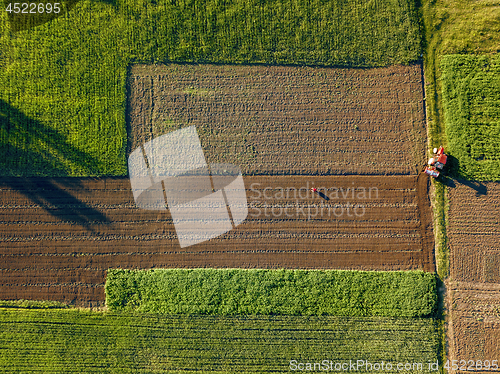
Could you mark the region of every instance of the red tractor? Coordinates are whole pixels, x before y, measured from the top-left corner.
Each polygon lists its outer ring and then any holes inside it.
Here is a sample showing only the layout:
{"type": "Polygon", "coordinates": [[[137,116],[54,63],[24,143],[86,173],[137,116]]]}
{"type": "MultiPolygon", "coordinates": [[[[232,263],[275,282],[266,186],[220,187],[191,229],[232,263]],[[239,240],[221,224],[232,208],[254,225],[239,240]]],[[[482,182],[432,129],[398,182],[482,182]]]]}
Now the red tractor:
{"type": "Polygon", "coordinates": [[[446,165],[448,156],[444,152],[443,145],[438,148],[440,149],[434,148],[433,152],[435,156],[429,159],[428,164],[424,170],[425,173],[435,178],[439,177],[440,174],[444,169],[446,165]]]}

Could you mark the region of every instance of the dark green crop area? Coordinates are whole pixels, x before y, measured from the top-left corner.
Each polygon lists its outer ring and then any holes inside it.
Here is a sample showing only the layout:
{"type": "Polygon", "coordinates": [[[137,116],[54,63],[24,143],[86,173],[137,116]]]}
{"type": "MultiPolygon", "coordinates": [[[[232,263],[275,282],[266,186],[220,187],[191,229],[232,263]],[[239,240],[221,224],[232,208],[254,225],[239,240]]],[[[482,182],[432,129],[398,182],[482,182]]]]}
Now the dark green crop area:
{"type": "Polygon", "coordinates": [[[478,180],[500,180],[500,55],[489,56],[447,55],[441,59],[444,118],[446,134],[448,141],[449,152],[456,160],[457,167],[460,174],[465,177],[478,180]]]}
{"type": "Polygon", "coordinates": [[[126,85],[127,67],[134,63],[166,63],[170,62],[248,64],[301,64],[328,66],[369,67],[409,63],[420,58],[421,40],[415,2],[411,0],[373,0],[369,1],[347,0],[324,1],[320,0],[231,0],[151,1],[139,0],[93,1],[79,1],[72,9],[58,18],[28,30],[13,32],[5,11],[0,12],[0,176],[77,176],[126,175],[126,85]]]}
{"type": "Polygon", "coordinates": [[[156,270],[108,270],[106,284],[106,302],[109,309],[115,311],[133,311],[145,313],[203,315],[308,315],[420,317],[432,315],[436,306],[436,282],[434,274],[416,271],[377,272],[371,271],[311,270],[184,269],[160,269],[156,270]]]}
{"type": "MultiPolygon", "coordinates": [[[[7,373],[190,373],[198,372],[237,373],[290,373],[290,360],[301,362],[320,362],[324,360],[343,363],[358,359],[374,363],[423,363],[423,370],[409,370],[404,373],[429,373],[428,362],[437,362],[438,343],[437,322],[431,319],[332,317],[263,316],[257,317],[231,316],[164,316],[117,314],[69,309],[54,310],[0,309],[0,371],[7,373]]],[[[365,367],[361,366],[357,372],[366,373],[365,367]]]]}

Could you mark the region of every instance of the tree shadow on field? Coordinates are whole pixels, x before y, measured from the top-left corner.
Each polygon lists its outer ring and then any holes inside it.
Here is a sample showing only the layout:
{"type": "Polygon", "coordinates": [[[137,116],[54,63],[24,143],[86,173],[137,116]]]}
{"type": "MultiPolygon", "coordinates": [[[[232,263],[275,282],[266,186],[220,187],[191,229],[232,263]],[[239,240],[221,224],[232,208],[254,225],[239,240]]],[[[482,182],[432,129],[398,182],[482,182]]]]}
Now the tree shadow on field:
{"type": "Polygon", "coordinates": [[[487,186],[479,181],[468,180],[460,176],[460,164],[458,159],[454,156],[448,155],[447,175],[441,175],[439,179],[443,184],[449,187],[454,188],[459,184],[463,185],[475,190],[476,196],[485,195],[487,194],[487,186]]]}
{"type": "Polygon", "coordinates": [[[1,178],[0,187],[4,190],[0,196],[0,200],[9,199],[8,190],[19,192],[53,216],[64,221],[71,221],[91,230],[90,225],[92,221],[108,222],[107,217],[80,200],[69,191],[74,190],[77,194],[79,189],[83,189],[82,182],[86,179],[65,177],[61,178],[45,177],[65,175],[68,167],[72,165],[89,174],[95,174],[99,167],[99,161],[92,156],[72,146],[61,133],[36,120],[28,117],[22,112],[0,99],[0,174],[1,178]],[[38,177],[33,177],[33,175],[45,175],[38,177]]]}
{"type": "Polygon", "coordinates": [[[106,4],[111,5],[116,8],[118,5],[117,6],[117,1],[115,0],[97,0],[97,2],[101,2],[106,4]]]}

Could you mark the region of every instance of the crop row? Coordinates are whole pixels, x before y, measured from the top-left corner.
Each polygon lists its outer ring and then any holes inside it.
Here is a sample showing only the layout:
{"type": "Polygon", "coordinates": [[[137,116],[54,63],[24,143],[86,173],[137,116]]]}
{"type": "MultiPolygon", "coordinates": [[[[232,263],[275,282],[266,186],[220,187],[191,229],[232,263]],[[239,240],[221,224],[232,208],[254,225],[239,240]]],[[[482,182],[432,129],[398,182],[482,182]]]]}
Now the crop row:
{"type": "MultiPolygon", "coordinates": [[[[51,310],[0,309],[0,372],[84,373],[124,372],[145,373],[186,373],[190,372],[247,373],[267,373],[290,372],[290,361],[304,362],[320,362],[327,360],[336,363],[344,363],[350,360],[362,360],[374,363],[424,363],[422,371],[404,371],[408,373],[427,373],[427,362],[437,362],[437,323],[432,319],[271,316],[252,317],[176,316],[156,316],[116,314],[70,309],[51,310]]],[[[368,372],[362,366],[357,372],[368,372]]]]}
{"type": "Polygon", "coordinates": [[[106,285],[106,304],[112,311],[126,310],[147,313],[202,315],[317,315],[418,317],[429,316],[434,312],[436,304],[436,283],[434,274],[420,271],[402,271],[384,272],[362,271],[323,270],[197,269],[115,270],[108,270],[106,285]]]}

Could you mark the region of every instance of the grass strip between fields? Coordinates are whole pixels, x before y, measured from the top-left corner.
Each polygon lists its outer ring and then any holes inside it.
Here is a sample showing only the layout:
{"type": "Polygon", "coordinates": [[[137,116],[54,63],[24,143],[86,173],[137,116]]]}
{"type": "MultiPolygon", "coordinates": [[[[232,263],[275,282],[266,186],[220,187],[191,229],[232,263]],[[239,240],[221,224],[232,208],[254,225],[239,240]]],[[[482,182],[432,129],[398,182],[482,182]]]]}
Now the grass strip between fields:
{"type": "Polygon", "coordinates": [[[0,308],[6,308],[29,309],[55,309],[68,308],[69,306],[61,302],[45,300],[0,300],[0,308]]]}
{"type": "Polygon", "coordinates": [[[312,315],[419,317],[432,315],[436,307],[436,280],[434,274],[420,271],[402,271],[386,272],[364,271],[321,270],[201,269],[177,269],[131,270],[112,269],[108,271],[106,285],[106,304],[111,311],[136,311],[144,313],[204,315],[312,315]]]}
{"type": "MultiPolygon", "coordinates": [[[[73,309],[48,310],[0,309],[0,371],[12,373],[42,372],[47,373],[178,373],[205,372],[230,373],[271,373],[290,372],[290,360],[305,363],[328,361],[339,363],[361,360],[372,363],[422,363],[422,370],[409,370],[404,373],[429,373],[428,362],[437,362],[437,322],[430,318],[422,319],[371,317],[238,316],[164,316],[119,314],[73,309]]],[[[362,366],[356,372],[362,373],[375,371],[362,366]]]]}

